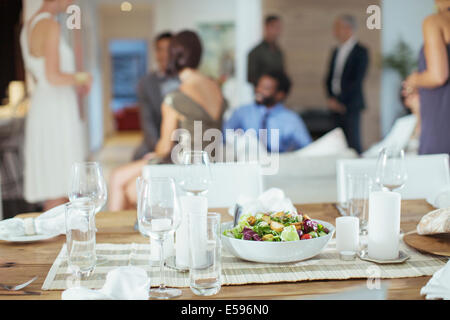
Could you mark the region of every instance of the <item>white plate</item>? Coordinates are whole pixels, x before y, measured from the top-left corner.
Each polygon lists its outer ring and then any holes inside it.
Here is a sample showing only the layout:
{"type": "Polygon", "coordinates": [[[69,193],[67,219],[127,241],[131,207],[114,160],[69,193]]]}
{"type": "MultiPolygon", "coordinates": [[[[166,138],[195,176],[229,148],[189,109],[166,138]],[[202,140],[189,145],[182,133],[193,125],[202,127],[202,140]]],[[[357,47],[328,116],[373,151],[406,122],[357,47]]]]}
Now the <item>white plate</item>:
{"type": "Polygon", "coordinates": [[[237,239],[223,235],[223,231],[232,228],[232,222],[222,224],[222,243],[227,250],[235,256],[244,260],[262,263],[289,263],[308,259],[313,257],[320,253],[327,245],[333,236],[335,229],[333,225],[328,222],[312,219],[330,230],[328,235],[307,240],[303,240],[284,242],[253,241],[237,239]]]}
{"type": "Polygon", "coordinates": [[[4,238],[0,237],[0,241],[13,242],[17,242],[21,243],[28,242],[33,242],[46,240],[59,236],[59,234],[52,234],[50,235],[41,235],[23,236],[19,236],[4,238]]]}

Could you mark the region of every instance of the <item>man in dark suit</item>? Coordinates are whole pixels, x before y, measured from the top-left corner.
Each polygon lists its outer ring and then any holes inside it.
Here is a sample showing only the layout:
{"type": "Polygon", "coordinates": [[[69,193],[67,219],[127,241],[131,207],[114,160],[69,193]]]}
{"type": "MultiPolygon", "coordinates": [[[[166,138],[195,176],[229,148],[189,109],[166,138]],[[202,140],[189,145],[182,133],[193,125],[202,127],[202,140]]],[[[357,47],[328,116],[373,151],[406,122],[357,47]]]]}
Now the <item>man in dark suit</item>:
{"type": "Polygon", "coordinates": [[[141,159],[146,154],[153,151],[160,135],[161,117],[161,105],[166,94],[178,88],[179,84],[178,78],[167,75],[167,67],[169,59],[169,48],[172,34],[167,32],[159,34],[156,38],[154,43],[155,47],[155,55],[157,66],[157,70],[151,72],[140,80],[137,90],[139,100],[141,128],[144,134],[144,140],[134,153],[133,160],[141,159]]]}
{"type": "Polygon", "coordinates": [[[342,15],[335,21],[334,28],[334,34],[339,42],[339,46],[334,49],[330,63],[328,74],[326,80],[326,89],[328,100],[328,107],[333,113],[337,127],[341,127],[344,131],[349,147],[355,149],[358,153],[362,152],[361,142],[360,125],[361,112],[365,107],[365,102],[362,88],[369,62],[368,51],[365,47],[360,44],[355,37],[356,27],[356,21],[354,17],[349,15],[342,15]]]}
{"type": "Polygon", "coordinates": [[[278,44],[278,40],[282,31],[282,26],[280,18],[274,15],[270,15],[265,18],[264,27],[264,40],[249,52],[248,59],[248,81],[256,87],[258,81],[263,74],[270,72],[284,73],[284,59],[283,54],[278,44]]]}

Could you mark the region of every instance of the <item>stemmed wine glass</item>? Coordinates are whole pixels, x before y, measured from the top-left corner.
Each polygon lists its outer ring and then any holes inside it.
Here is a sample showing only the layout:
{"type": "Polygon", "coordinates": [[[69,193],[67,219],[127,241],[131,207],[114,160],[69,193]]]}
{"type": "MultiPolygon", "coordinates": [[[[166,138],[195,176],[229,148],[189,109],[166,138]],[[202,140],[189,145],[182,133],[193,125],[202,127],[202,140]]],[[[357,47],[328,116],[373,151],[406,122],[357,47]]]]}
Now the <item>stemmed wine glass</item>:
{"type": "Polygon", "coordinates": [[[95,205],[95,215],[101,210],[106,203],[107,199],[107,186],[103,174],[101,165],[96,162],[77,162],[72,165],[71,182],[70,181],[69,199],[70,201],[81,200],[88,201],[95,205]]]}
{"type": "Polygon", "coordinates": [[[150,290],[150,298],[163,299],[167,299],[177,297],[181,295],[181,290],[172,288],[167,288],[165,285],[164,260],[164,240],[173,234],[180,225],[182,217],[181,209],[177,195],[175,183],[172,178],[151,178],[140,180],[141,189],[138,195],[139,208],[138,212],[139,230],[150,237],[152,241],[157,241],[160,247],[159,253],[160,257],[160,287],[150,290]]]}
{"type": "Polygon", "coordinates": [[[210,164],[210,160],[207,152],[203,151],[185,151],[182,156],[183,171],[179,183],[180,187],[189,195],[202,195],[206,194],[211,183],[212,179],[210,164]]]}
{"type": "Polygon", "coordinates": [[[397,189],[401,189],[405,184],[408,177],[405,162],[405,157],[403,149],[399,149],[394,147],[395,148],[383,148],[380,152],[377,163],[376,174],[375,180],[377,184],[384,189],[388,189],[389,191],[393,191],[397,189]]]}
{"type": "MultiPolygon", "coordinates": [[[[106,203],[107,199],[107,186],[103,174],[101,165],[96,162],[77,162],[72,165],[71,179],[68,197],[70,201],[73,202],[79,201],[88,203],[94,206],[94,217],[103,207],[106,203]]],[[[104,264],[109,260],[103,256],[96,256],[96,265],[104,264]]]]}

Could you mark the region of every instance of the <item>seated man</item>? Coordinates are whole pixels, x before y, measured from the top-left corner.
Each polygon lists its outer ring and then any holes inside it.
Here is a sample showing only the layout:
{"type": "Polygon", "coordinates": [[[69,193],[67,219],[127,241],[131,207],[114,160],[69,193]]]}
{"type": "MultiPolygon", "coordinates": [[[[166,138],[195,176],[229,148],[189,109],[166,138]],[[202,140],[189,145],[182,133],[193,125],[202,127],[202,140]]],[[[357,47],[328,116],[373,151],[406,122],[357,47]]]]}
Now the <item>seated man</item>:
{"type": "Polygon", "coordinates": [[[271,130],[275,129],[279,130],[279,152],[286,152],[300,149],[311,143],[312,139],[303,121],[299,115],[285,107],[283,103],[290,91],[291,83],[289,79],[284,73],[273,72],[263,74],[259,79],[255,91],[255,102],[251,104],[241,107],[234,112],[229,120],[224,125],[224,131],[227,129],[241,129],[245,131],[253,128],[258,133],[260,129],[267,129],[267,147],[268,151],[277,151],[272,147],[271,130]]]}

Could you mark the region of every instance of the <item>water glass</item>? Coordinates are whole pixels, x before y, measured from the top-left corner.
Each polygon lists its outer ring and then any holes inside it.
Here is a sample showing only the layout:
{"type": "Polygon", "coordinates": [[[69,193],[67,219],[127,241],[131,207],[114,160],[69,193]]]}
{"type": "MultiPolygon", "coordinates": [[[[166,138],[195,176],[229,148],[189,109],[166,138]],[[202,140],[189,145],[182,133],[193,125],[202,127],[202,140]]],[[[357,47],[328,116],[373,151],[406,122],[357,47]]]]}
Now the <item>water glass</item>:
{"type": "Polygon", "coordinates": [[[206,225],[200,227],[191,214],[189,218],[189,233],[190,255],[190,287],[193,293],[200,296],[209,296],[217,294],[221,288],[221,251],[220,228],[220,214],[216,213],[208,213],[206,221],[206,225]],[[199,239],[206,241],[206,243],[202,243],[199,239]]]}
{"type": "Polygon", "coordinates": [[[96,162],[77,162],[72,165],[70,187],[68,196],[70,201],[81,200],[89,200],[95,205],[95,213],[97,214],[107,202],[107,186],[103,174],[101,165],[96,162]]]}
{"type": "Polygon", "coordinates": [[[397,189],[401,189],[405,184],[408,178],[405,160],[404,150],[393,147],[394,148],[383,148],[380,152],[377,162],[376,173],[376,183],[380,185],[383,188],[393,191],[397,189]]]}
{"type": "Polygon", "coordinates": [[[347,207],[349,216],[353,216],[359,218],[360,226],[360,231],[362,235],[367,234],[368,212],[368,203],[370,192],[373,191],[373,184],[372,180],[368,174],[347,174],[347,207]]]}
{"type": "Polygon", "coordinates": [[[66,240],[69,270],[78,277],[85,277],[90,275],[96,264],[96,255],[95,251],[96,241],[95,216],[95,207],[92,203],[81,201],[75,201],[65,205],[66,240]]]}
{"type": "Polygon", "coordinates": [[[150,298],[161,299],[170,299],[181,295],[181,290],[173,288],[167,288],[165,284],[164,245],[164,241],[173,235],[181,223],[182,216],[174,180],[171,178],[150,178],[141,180],[141,189],[139,193],[140,201],[138,213],[139,230],[150,237],[152,242],[156,242],[159,247],[160,269],[160,287],[150,290],[150,298]]]}
{"type": "Polygon", "coordinates": [[[179,182],[180,187],[189,195],[202,195],[206,194],[211,183],[212,179],[210,164],[209,154],[203,151],[185,151],[182,156],[182,163],[183,165],[181,175],[181,179],[179,182]]]}

